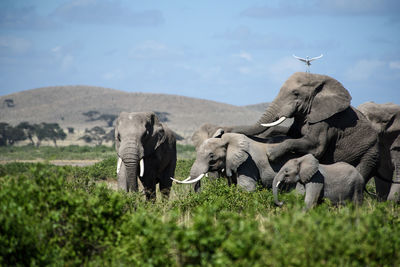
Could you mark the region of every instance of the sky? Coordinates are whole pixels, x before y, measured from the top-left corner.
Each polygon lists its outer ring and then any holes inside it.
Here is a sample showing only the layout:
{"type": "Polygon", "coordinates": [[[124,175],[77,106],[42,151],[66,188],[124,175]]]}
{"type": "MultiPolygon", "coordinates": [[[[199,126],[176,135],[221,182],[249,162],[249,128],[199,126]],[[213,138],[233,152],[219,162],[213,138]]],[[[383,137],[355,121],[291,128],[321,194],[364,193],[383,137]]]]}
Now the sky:
{"type": "Polygon", "coordinates": [[[400,0],[318,0],[296,1],[273,0],[268,1],[246,0],[193,1],[161,0],[0,0],[0,96],[25,90],[48,86],[71,85],[85,85],[98,86],[130,92],[163,93],[188,96],[236,105],[256,104],[273,100],[283,83],[294,72],[306,70],[306,66],[291,55],[314,57],[323,54],[322,58],[311,63],[311,72],[328,75],[340,81],[352,96],[352,105],[356,106],[367,101],[400,103],[400,0]]]}

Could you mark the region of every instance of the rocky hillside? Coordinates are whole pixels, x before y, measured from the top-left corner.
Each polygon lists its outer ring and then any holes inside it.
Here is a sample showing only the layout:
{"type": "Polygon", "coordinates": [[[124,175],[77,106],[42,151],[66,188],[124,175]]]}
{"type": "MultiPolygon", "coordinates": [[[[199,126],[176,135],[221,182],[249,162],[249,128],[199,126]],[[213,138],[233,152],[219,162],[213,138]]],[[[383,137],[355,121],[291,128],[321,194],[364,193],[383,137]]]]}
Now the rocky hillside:
{"type": "Polygon", "coordinates": [[[212,101],[174,95],[141,93],[130,93],[106,88],[86,86],[58,86],[56,87],[47,87],[24,91],[0,97],[0,122],[5,122],[15,125],[23,121],[27,121],[31,123],[50,122],[57,122],[63,127],[73,127],[77,132],[96,126],[107,126],[106,121],[89,121],[85,113],[92,111],[102,114],[110,114],[117,115],[122,111],[155,111],[161,113],[168,126],[188,141],[193,133],[201,124],[208,122],[219,125],[229,125],[248,124],[257,121],[267,104],[261,104],[243,107],[225,104],[212,101]]]}

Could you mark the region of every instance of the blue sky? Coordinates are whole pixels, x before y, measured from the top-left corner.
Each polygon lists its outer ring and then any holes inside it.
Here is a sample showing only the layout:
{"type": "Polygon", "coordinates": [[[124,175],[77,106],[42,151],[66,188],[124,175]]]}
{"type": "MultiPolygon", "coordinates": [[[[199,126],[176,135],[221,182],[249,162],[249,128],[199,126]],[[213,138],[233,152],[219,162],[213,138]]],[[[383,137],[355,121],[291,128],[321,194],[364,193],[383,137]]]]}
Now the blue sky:
{"type": "Polygon", "coordinates": [[[293,58],[292,53],[302,57],[324,55],[311,66],[311,72],[329,75],[339,80],[350,91],[354,107],[367,101],[400,103],[400,0],[375,0],[241,1],[235,0],[207,1],[170,1],[160,0],[136,1],[118,0],[114,1],[98,0],[1,0],[0,5],[0,95],[46,86],[65,85],[94,85],[132,92],[167,93],[207,99],[237,105],[244,105],[270,101],[276,96],[282,84],[293,72],[306,70],[305,65],[293,58]]]}

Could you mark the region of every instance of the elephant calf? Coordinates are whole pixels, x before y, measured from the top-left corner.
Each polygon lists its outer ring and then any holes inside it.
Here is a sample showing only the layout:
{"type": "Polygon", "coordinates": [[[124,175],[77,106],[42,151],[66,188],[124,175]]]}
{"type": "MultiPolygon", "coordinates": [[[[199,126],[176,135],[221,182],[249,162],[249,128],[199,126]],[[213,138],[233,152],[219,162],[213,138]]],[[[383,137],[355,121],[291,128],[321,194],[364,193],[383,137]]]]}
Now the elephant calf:
{"type": "Polygon", "coordinates": [[[309,209],[318,203],[324,197],[329,199],[336,204],[340,204],[347,200],[351,200],[356,204],[361,204],[363,200],[363,192],[365,184],[362,176],[353,165],[343,162],[339,162],[329,165],[319,164],[318,160],[311,154],[308,154],[299,158],[289,160],[280,170],[273,180],[273,191],[275,203],[280,207],[283,203],[278,201],[278,188],[281,182],[288,183],[299,183],[305,185],[305,197],[306,209],[309,209]]]}

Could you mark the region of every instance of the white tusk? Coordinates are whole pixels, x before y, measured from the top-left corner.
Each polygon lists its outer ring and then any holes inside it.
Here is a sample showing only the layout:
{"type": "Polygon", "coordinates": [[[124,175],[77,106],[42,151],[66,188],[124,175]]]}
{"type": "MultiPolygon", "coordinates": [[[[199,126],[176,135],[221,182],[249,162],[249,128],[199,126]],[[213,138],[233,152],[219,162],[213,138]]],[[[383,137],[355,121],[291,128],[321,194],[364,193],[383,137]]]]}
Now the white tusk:
{"type": "Polygon", "coordinates": [[[188,179],[182,181],[178,180],[175,179],[171,177],[170,179],[171,179],[176,182],[178,183],[185,184],[191,184],[196,182],[202,179],[205,175],[206,174],[202,174],[200,175],[196,178],[192,180],[188,180],[188,179]]]}
{"type": "Polygon", "coordinates": [[[270,123],[264,124],[260,124],[265,127],[270,127],[278,125],[284,121],[285,119],[286,121],[286,117],[282,116],[284,117],[279,118],[277,121],[270,123]]]}
{"type": "Polygon", "coordinates": [[[206,172],[205,177],[208,177],[208,173],[207,174],[206,172]]]}
{"type": "Polygon", "coordinates": [[[120,157],[118,157],[117,168],[117,175],[120,171],[120,167],[121,168],[122,161],[120,157]]]}
{"type": "Polygon", "coordinates": [[[144,173],[144,161],[142,158],[140,161],[140,177],[143,177],[144,173]]]}
{"type": "Polygon", "coordinates": [[[278,181],[276,185],[277,189],[278,187],[281,182],[282,181],[278,181]]]}

